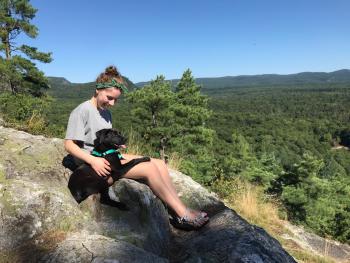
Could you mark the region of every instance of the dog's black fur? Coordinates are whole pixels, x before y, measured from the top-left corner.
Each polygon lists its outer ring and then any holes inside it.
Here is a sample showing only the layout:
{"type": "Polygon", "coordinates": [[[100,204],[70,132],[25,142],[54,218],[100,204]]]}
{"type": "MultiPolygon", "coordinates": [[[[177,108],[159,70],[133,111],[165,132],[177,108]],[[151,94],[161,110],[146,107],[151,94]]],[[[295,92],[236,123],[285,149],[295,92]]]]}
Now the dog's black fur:
{"type": "MultiPolygon", "coordinates": [[[[99,175],[93,170],[91,166],[85,163],[79,166],[71,175],[68,183],[68,187],[71,193],[77,202],[80,203],[92,194],[101,193],[100,201],[103,203],[118,207],[119,209],[128,210],[124,204],[114,201],[109,198],[108,191],[109,185],[107,181],[110,175],[111,176],[115,182],[119,179],[133,167],[142,162],[150,161],[150,157],[136,158],[122,165],[117,153],[113,153],[105,156],[104,158],[110,163],[111,171],[109,176],[104,177],[99,175]]],[[[124,145],[126,142],[126,138],[121,135],[121,133],[114,129],[103,129],[96,133],[96,138],[94,142],[94,150],[95,150],[101,153],[111,149],[118,149],[120,145],[124,145]]]]}

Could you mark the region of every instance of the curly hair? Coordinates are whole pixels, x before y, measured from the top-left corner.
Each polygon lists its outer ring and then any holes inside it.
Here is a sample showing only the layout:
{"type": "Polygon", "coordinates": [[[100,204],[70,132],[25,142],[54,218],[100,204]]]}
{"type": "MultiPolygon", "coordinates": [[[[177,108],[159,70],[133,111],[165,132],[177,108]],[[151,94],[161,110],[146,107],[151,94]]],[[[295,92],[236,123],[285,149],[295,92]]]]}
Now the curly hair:
{"type": "Polygon", "coordinates": [[[109,82],[113,79],[114,79],[118,82],[123,83],[123,79],[122,76],[118,70],[115,66],[111,65],[106,68],[105,71],[100,74],[99,75],[96,80],[96,83],[100,83],[109,82]]]}

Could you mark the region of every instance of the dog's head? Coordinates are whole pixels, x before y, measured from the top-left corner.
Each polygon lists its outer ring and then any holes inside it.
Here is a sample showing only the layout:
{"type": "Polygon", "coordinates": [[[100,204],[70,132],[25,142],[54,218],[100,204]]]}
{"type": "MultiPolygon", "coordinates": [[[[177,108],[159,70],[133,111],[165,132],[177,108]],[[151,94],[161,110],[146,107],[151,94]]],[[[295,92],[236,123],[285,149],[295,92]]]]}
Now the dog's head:
{"type": "Polygon", "coordinates": [[[121,145],[125,145],[127,140],[118,130],[114,129],[103,129],[97,132],[96,133],[96,138],[94,141],[94,146],[96,151],[102,152],[106,151],[110,149],[118,149],[121,145]]]}

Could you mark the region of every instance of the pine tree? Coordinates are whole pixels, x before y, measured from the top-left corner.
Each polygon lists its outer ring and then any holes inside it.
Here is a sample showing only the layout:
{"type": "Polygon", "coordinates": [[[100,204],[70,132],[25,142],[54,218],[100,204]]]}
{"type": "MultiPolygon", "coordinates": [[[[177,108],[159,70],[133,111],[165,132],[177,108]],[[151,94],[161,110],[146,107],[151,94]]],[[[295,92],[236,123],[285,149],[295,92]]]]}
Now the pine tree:
{"type": "Polygon", "coordinates": [[[170,110],[170,106],[174,101],[174,93],[172,92],[170,83],[166,81],[164,76],[157,76],[157,78],[143,88],[133,92],[128,95],[128,101],[132,103],[134,107],[132,111],[132,115],[134,118],[134,122],[136,126],[135,130],[139,132],[144,141],[154,149],[159,154],[162,159],[165,159],[167,148],[171,139],[175,136],[176,132],[173,128],[173,114],[170,110]]]}
{"type": "Polygon", "coordinates": [[[211,115],[211,111],[207,108],[207,98],[200,93],[200,86],[196,85],[195,81],[189,69],[183,75],[174,92],[172,90],[171,83],[166,81],[164,76],[159,76],[148,85],[128,95],[128,100],[132,103],[134,108],[132,112],[136,126],[135,130],[140,134],[146,144],[149,145],[164,159],[167,153],[175,152],[181,155],[182,161],[181,170],[191,176],[196,180],[203,183],[209,183],[212,179],[214,175],[214,171],[213,167],[215,162],[214,154],[212,150],[212,145],[214,137],[214,131],[206,127],[206,123],[211,115]]]}
{"type": "Polygon", "coordinates": [[[304,153],[300,162],[293,165],[291,169],[278,175],[276,179],[272,181],[269,191],[278,195],[286,206],[289,218],[298,221],[305,221],[307,214],[307,205],[319,198],[323,184],[322,180],[317,176],[324,165],[323,160],[317,158],[307,153],[304,153]]]}
{"type": "Polygon", "coordinates": [[[174,127],[177,131],[177,136],[171,141],[173,150],[181,154],[183,158],[182,166],[182,170],[186,173],[190,175],[196,180],[205,184],[209,184],[212,180],[214,176],[214,172],[215,158],[212,145],[214,140],[215,132],[207,127],[206,124],[212,113],[208,108],[208,98],[201,94],[201,86],[197,85],[190,69],[187,69],[183,74],[181,79],[177,85],[175,90],[176,96],[176,103],[172,104],[171,109],[174,113],[174,127]]]}
{"type": "Polygon", "coordinates": [[[200,93],[201,87],[195,83],[195,80],[189,68],[184,72],[180,81],[177,85],[175,90],[176,94],[176,103],[172,105],[172,111],[174,111],[176,128],[179,136],[173,142],[174,147],[181,151],[180,148],[185,148],[188,154],[197,154],[202,146],[206,147],[212,144],[213,141],[214,131],[206,127],[206,123],[210,117],[212,113],[208,108],[208,98],[200,93]]]}
{"type": "Polygon", "coordinates": [[[0,80],[2,83],[3,89],[8,87],[12,92],[14,94],[21,92],[27,92],[35,96],[43,95],[41,89],[45,89],[49,87],[48,80],[45,78],[44,73],[38,70],[35,64],[32,60],[35,60],[46,63],[52,62],[51,53],[38,52],[37,48],[26,45],[18,45],[14,41],[22,32],[31,38],[36,38],[38,34],[38,28],[29,21],[34,18],[37,11],[29,2],[28,0],[0,0],[0,36],[1,40],[0,49],[0,80]]]}

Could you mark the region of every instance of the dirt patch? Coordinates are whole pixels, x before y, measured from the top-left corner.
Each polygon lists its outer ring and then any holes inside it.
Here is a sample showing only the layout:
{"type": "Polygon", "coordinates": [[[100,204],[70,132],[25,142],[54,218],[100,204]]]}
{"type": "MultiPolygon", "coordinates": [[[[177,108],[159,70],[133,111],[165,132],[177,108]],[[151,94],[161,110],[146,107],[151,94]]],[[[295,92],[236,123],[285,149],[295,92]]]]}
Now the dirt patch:
{"type": "Polygon", "coordinates": [[[67,233],[62,231],[49,231],[47,232],[35,237],[14,249],[13,250],[4,252],[0,251],[0,263],[31,262],[38,262],[41,257],[46,254],[54,250],[58,246],[56,245],[66,239],[67,233]]]}

